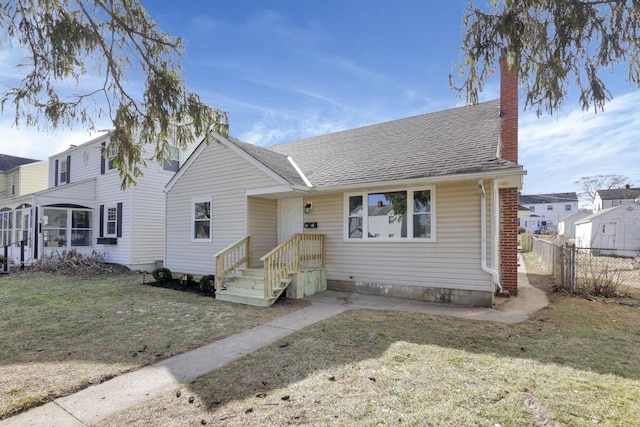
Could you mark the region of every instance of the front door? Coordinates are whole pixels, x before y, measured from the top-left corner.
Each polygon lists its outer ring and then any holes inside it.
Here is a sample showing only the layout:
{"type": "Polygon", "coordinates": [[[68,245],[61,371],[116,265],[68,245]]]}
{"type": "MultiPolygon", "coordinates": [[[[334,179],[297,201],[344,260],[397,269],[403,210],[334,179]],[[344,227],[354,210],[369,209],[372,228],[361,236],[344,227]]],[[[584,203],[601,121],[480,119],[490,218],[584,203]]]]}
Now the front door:
{"type": "Polygon", "coordinates": [[[290,199],[282,199],[278,201],[278,244],[283,242],[296,233],[302,233],[303,229],[303,198],[292,198],[290,199]]]}

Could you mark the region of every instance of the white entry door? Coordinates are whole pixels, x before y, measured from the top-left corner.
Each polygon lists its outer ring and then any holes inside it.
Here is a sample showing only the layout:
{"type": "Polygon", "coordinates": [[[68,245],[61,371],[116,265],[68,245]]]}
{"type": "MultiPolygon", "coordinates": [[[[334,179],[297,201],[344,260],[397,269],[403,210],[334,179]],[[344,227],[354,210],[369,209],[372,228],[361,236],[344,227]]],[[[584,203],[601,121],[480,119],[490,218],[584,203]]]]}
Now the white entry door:
{"type": "Polygon", "coordinates": [[[282,199],[278,201],[278,244],[283,242],[296,233],[302,233],[303,229],[303,198],[292,198],[290,199],[282,199]]]}

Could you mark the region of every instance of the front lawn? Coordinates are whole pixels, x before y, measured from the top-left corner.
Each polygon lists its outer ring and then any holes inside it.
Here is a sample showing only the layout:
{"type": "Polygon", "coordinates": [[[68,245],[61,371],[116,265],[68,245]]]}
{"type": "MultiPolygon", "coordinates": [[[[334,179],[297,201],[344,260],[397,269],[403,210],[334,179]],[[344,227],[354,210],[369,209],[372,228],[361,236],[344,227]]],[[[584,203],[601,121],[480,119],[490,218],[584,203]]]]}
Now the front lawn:
{"type": "MultiPolygon", "coordinates": [[[[561,292],[551,295],[551,305],[523,323],[511,325],[405,312],[362,310],[350,311],[307,328],[179,388],[105,420],[100,426],[146,426],[151,422],[157,426],[334,425],[365,426],[382,425],[441,426],[632,426],[640,423],[640,308],[615,302],[571,297],[561,292]]],[[[530,280],[545,277],[531,275],[530,280]]]]}
{"type": "Polygon", "coordinates": [[[280,302],[268,309],[221,302],[211,298],[184,292],[142,285],[142,275],[134,274],[77,278],[41,273],[23,273],[0,278],[0,419],[120,374],[183,352],[265,322],[302,307],[305,303],[301,301],[280,302]]]}

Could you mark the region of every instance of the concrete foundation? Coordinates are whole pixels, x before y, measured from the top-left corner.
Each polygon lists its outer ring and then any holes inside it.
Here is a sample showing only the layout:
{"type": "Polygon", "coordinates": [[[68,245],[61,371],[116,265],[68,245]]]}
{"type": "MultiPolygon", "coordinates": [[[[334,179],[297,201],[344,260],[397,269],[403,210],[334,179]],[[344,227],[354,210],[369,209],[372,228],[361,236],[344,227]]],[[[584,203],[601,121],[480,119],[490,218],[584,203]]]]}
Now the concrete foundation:
{"type": "Polygon", "coordinates": [[[331,280],[327,280],[327,289],[332,290],[346,292],[356,292],[364,294],[402,298],[421,301],[457,305],[480,307],[493,307],[493,292],[463,290],[442,288],[422,287],[364,282],[331,280]]]}

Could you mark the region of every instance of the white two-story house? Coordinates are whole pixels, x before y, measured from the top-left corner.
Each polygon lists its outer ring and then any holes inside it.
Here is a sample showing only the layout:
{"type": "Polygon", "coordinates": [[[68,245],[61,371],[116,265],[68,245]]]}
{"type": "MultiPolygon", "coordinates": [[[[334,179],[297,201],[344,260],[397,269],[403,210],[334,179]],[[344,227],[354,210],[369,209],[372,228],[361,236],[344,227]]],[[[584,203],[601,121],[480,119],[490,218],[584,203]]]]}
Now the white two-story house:
{"type": "Polygon", "coordinates": [[[633,201],[639,197],[640,197],[640,188],[633,188],[629,185],[626,185],[625,188],[617,189],[597,190],[594,198],[593,207],[593,212],[595,213],[601,210],[621,205],[624,201],[633,201]]]}
{"type": "Polygon", "coordinates": [[[561,193],[530,195],[520,195],[519,203],[530,210],[530,214],[529,218],[519,218],[519,226],[524,228],[526,233],[557,233],[559,222],[578,211],[578,198],[575,192],[569,193],[561,193]]]}
{"type": "Polygon", "coordinates": [[[110,145],[108,135],[104,135],[49,157],[48,165],[48,189],[6,199],[0,207],[6,217],[11,219],[2,230],[8,237],[7,242],[9,257],[16,263],[28,264],[50,253],[74,250],[89,256],[94,251],[104,256],[106,262],[120,264],[135,270],[151,271],[163,259],[165,235],[165,202],[164,187],[190,153],[173,150],[173,161],[160,164],[149,161],[136,185],[122,190],[118,170],[111,165],[104,154],[110,145]]]}

